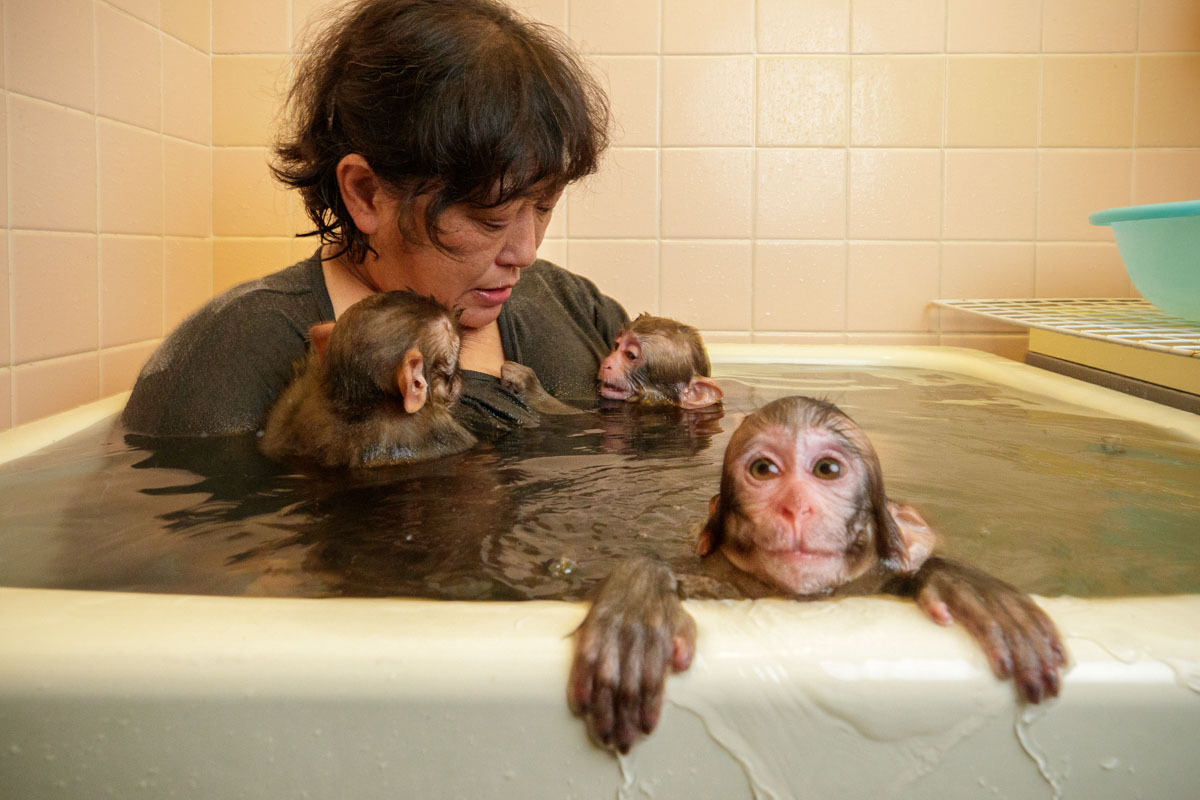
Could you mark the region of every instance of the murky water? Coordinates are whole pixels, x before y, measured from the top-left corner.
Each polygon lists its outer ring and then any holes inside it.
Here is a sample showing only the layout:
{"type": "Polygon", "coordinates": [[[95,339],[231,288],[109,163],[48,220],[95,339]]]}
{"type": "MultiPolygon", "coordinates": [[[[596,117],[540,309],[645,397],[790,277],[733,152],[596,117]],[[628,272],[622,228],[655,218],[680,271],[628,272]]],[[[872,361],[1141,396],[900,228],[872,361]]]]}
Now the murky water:
{"type": "Polygon", "coordinates": [[[621,557],[658,552],[683,572],[696,569],[692,540],[717,484],[724,445],[743,414],[778,396],[807,393],[835,401],[867,430],[881,456],[890,495],[916,506],[942,535],[942,553],[969,561],[1029,591],[1045,595],[1112,596],[1200,592],[1200,445],[1151,426],[1091,416],[1083,409],[962,376],[899,368],[725,367],[718,373],[728,395],[722,412],[649,411],[623,406],[550,421],[540,428],[513,433],[457,458],[355,474],[297,474],[258,456],[252,439],[161,440],[113,435],[107,423],[0,469],[0,584],[12,586],[313,597],[406,595],[462,599],[578,598],[586,593],[621,557]]]}

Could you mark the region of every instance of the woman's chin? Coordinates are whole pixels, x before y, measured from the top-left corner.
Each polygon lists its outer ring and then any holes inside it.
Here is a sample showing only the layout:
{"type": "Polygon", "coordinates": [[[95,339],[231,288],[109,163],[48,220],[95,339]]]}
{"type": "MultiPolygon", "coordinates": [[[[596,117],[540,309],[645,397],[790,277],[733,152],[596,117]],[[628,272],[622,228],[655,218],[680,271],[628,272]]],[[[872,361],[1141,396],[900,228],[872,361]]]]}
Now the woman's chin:
{"type": "Polygon", "coordinates": [[[460,317],[460,323],[464,328],[475,329],[484,327],[496,321],[499,315],[502,306],[495,306],[484,308],[468,308],[464,309],[460,317]]]}

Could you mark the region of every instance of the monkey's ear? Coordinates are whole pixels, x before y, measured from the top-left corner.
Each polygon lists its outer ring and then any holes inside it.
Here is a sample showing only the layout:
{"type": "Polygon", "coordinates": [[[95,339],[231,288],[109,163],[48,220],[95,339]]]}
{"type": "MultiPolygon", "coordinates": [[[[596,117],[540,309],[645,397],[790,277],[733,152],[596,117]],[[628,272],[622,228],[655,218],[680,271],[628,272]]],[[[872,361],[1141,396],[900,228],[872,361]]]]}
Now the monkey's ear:
{"type": "Polygon", "coordinates": [[[328,346],[329,340],[335,325],[332,321],[325,323],[319,323],[310,327],[309,332],[309,337],[313,348],[317,355],[318,361],[324,361],[328,346]]]}
{"type": "Polygon", "coordinates": [[[699,409],[715,404],[723,399],[723,391],[713,379],[695,374],[680,394],[679,405],[685,409],[699,409]]]}
{"type": "Polygon", "coordinates": [[[405,353],[397,370],[397,384],[403,399],[404,409],[409,413],[415,413],[425,406],[427,398],[428,385],[424,373],[423,355],[417,348],[411,348],[405,353]]]}
{"type": "Polygon", "coordinates": [[[710,500],[709,505],[709,516],[700,531],[697,541],[696,549],[699,556],[704,557],[714,553],[721,545],[723,538],[723,533],[721,527],[719,508],[719,494],[714,494],[710,500]]]}
{"type": "Polygon", "coordinates": [[[903,546],[893,565],[898,572],[910,574],[916,572],[931,555],[936,545],[937,535],[913,507],[888,500],[886,504],[887,513],[894,522],[903,546]]]}

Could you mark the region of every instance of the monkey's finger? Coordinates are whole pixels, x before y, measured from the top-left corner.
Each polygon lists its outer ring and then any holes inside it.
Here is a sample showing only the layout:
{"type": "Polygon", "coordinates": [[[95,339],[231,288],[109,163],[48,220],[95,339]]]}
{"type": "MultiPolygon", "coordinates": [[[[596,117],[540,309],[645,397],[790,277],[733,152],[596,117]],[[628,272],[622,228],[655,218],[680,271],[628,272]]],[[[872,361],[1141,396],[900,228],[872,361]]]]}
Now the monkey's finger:
{"type": "Polygon", "coordinates": [[[1000,678],[1007,678],[1011,676],[1013,667],[1012,658],[1003,626],[997,616],[998,609],[989,608],[972,590],[965,589],[949,592],[946,600],[954,619],[960,623],[981,646],[995,675],[1000,678]]]}
{"type": "Polygon", "coordinates": [[[595,740],[606,746],[610,745],[612,740],[615,714],[615,692],[619,684],[620,670],[620,649],[615,637],[607,637],[603,642],[597,657],[593,678],[593,690],[588,718],[589,730],[595,740]]]}
{"type": "Polygon", "coordinates": [[[640,692],[641,696],[640,711],[640,730],[647,735],[652,732],[660,719],[662,702],[664,698],[667,663],[666,643],[647,648],[646,656],[642,664],[640,692]]]}
{"type": "Polygon", "coordinates": [[[581,716],[589,711],[593,690],[594,661],[587,653],[577,650],[571,666],[568,682],[568,704],[570,709],[575,716],[581,716]]]}
{"type": "Polygon", "coordinates": [[[954,623],[954,617],[947,603],[942,597],[936,586],[929,584],[921,589],[916,598],[919,607],[931,620],[940,625],[949,625],[954,623]]]}
{"type": "Polygon", "coordinates": [[[586,718],[589,734],[593,740],[603,746],[608,747],[612,743],[614,724],[614,700],[612,688],[607,685],[598,685],[593,695],[590,711],[586,718]]]}
{"type": "Polygon", "coordinates": [[[674,672],[683,672],[689,668],[694,657],[697,632],[695,621],[687,612],[680,609],[680,616],[676,625],[676,632],[671,641],[672,648],[671,661],[671,667],[674,672]]]}
{"type": "Polygon", "coordinates": [[[626,753],[635,741],[640,729],[641,711],[642,659],[647,649],[653,645],[652,641],[647,642],[649,632],[639,626],[629,626],[622,630],[620,649],[620,665],[614,705],[614,745],[619,752],[626,753]]]}

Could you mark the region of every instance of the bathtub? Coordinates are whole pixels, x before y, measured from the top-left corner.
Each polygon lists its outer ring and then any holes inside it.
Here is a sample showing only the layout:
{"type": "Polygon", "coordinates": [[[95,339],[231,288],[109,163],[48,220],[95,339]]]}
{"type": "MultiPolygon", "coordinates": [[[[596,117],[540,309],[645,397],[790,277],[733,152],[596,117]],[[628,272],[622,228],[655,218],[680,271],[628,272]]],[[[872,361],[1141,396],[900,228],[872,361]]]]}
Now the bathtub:
{"type": "MultiPolygon", "coordinates": [[[[620,759],[592,746],[564,703],[571,633],[584,614],[583,605],[558,602],[482,603],[394,600],[236,598],[0,588],[0,794],[6,797],[369,798],[379,797],[648,798],[1001,797],[1192,798],[1200,784],[1200,596],[1040,600],[1067,639],[1072,661],[1060,699],[1031,708],[1017,703],[1011,683],[994,680],[977,646],[962,630],[931,625],[910,602],[889,598],[852,598],[816,603],[688,601],[700,631],[696,661],[687,673],[669,678],[663,721],[654,734],[620,759]]],[[[709,349],[716,374],[733,362],[914,366],[964,374],[1080,403],[1105,416],[1145,420],[1200,442],[1200,418],[982,353],[946,348],[716,346],[709,349]]],[[[0,457],[13,458],[116,411],[121,397],[0,435],[0,457]]]]}

